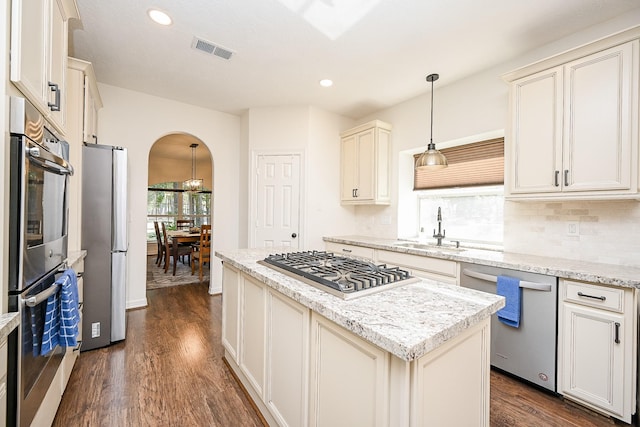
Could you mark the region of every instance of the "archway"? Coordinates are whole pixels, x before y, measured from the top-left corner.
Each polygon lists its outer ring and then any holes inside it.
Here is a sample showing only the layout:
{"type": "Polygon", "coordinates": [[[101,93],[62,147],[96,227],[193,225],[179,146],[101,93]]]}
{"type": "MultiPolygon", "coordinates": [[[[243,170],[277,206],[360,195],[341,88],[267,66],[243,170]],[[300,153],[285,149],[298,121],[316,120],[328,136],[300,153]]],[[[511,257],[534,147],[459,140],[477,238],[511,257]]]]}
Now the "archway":
{"type": "MultiPolygon", "coordinates": [[[[212,224],[213,200],[212,194],[213,186],[213,163],[211,154],[207,146],[198,138],[188,133],[176,132],[164,136],[156,140],[149,151],[148,166],[147,215],[147,289],[195,283],[199,282],[198,274],[191,276],[187,256],[181,257],[182,263],[176,263],[176,269],[170,268],[166,274],[159,252],[160,246],[153,222],[164,223],[169,233],[174,230],[180,221],[189,220],[192,227],[199,227],[204,224],[212,224]],[[193,178],[202,179],[202,188],[194,191],[188,191],[182,184],[193,178]],[[160,260],[160,266],[155,265],[160,260]]],[[[185,247],[180,252],[189,253],[189,243],[185,242],[185,247]]],[[[162,236],[161,227],[158,235],[162,236]]]]}

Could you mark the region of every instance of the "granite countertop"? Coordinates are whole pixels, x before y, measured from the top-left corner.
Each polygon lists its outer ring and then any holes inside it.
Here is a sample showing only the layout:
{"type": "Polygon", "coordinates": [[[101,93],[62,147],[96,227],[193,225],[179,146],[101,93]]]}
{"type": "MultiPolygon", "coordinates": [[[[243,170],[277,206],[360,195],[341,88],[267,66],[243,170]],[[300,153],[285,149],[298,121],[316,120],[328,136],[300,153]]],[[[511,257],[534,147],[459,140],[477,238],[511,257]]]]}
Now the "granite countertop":
{"type": "Polygon", "coordinates": [[[421,249],[399,246],[398,243],[407,242],[395,239],[388,239],[359,236],[338,236],[336,237],[324,237],[324,241],[372,248],[410,254],[470,263],[492,266],[536,273],[570,279],[623,287],[640,288],[640,267],[617,265],[539,256],[480,249],[464,249],[460,251],[444,248],[440,249],[436,247],[427,249],[421,249]]]}
{"type": "Polygon", "coordinates": [[[19,325],[19,313],[15,312],[5,313],[0,316],[0,341],[6,339],[11,332],[19,325]]]}
{"type": "Polygon", "coordinates": [[[345,328],[360,337],[378,346],[405,361],[412,361],[437,348],[450,339],[487,318],[504,306],[504,298],[498,296],[424,279],[418,282],[347,301],[262,265],[256,263],[273,252],[282,253],[287,249],[247,249],[231,252],[224,251],[214,253],[218,258],[281,293],[345,328]]]}

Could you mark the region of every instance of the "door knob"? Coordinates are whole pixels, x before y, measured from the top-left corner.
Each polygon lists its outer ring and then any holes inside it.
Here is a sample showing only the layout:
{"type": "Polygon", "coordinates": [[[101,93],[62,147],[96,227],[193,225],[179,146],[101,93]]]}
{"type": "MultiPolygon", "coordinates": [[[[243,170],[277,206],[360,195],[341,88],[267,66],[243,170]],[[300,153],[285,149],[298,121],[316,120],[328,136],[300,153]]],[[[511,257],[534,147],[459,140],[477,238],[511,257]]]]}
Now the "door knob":
{"type": "Polygon", "coordinates": [[[292,233],[291,237],[294,238],[298,237],[297,236],[297,234],[296,233],[292,233]]]}

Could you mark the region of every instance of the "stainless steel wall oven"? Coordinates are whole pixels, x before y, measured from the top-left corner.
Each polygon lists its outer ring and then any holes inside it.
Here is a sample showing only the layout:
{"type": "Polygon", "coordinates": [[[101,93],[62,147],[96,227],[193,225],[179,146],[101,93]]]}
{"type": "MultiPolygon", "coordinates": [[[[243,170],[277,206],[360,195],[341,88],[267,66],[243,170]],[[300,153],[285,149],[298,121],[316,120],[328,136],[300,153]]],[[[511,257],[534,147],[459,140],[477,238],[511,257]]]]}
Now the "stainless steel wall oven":
{"type": "Polygon", "coordinates": [[[40,348],[44,326],[45,311],[48,296],[57,291],[56,275],[64,270],[67,255],[68,203],[68,178],[74,171],[68,163],[68,145],[47,128],[43,116],[23,98],[10,97],[10,138],[9,287],[9,311],[20,312],[21,324],[9,337],[8,415],[8,425],[30,425],[52,381],[63,356],[63,350],[59,347],[45,356],[41,355],[40,348]]]}

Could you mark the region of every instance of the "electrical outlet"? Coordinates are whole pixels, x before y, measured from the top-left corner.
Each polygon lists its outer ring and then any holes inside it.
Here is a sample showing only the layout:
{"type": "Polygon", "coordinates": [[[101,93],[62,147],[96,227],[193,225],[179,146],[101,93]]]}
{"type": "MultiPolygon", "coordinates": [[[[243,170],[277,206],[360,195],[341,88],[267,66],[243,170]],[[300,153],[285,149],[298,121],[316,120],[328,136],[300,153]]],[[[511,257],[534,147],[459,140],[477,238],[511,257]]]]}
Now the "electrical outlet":
{"type": "Polygon", "coordinates": [[[91,324],[91,336],[92,338],[96,338],[100,336],[100,322],[96,322],[91,324]]]}
{"type": "Polygon", "coordinates": [[[569,221],[567,224],[567,236],[579,236],[579,222],[577,221],[569,221]]]}

